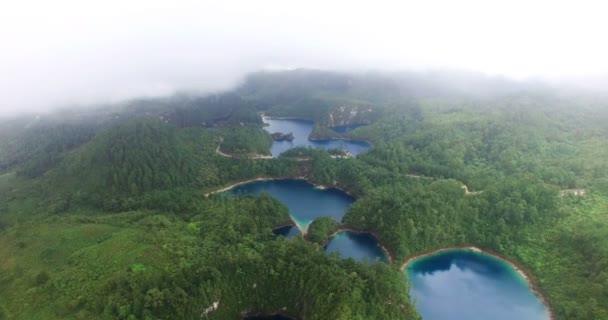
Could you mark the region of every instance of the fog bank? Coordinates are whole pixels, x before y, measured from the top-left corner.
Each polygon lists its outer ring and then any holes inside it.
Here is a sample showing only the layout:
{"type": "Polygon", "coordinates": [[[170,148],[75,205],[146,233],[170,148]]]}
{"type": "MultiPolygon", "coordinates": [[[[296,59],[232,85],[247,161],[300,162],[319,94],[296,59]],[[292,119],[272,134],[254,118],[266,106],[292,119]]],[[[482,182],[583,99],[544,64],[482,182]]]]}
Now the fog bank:
{"type": "Polygon", "coordinates": [[[77,1],[60,0],[51,2],[15,1],[3,5],[0,11],[0,115],[43,110],[68,105],[114,102],[134,97],[166,95],[178,91],[210,92],[225,89],[236,84],[246,73],[262,69],[314,68],[337,70],[422,70],[444,68],[470,70],[515,78],[568,79],[580,84],[589,76],[604,79],[600,75],[608,72],[608,43],[603,41],[608,22],[602,15],[606,12],[600,2],[518,1],[501,2],[489,1],[382,1],[364,4],[342,1],[328,3],[321,1],[224,1],[220,4],[197,1],[77,1]]]}

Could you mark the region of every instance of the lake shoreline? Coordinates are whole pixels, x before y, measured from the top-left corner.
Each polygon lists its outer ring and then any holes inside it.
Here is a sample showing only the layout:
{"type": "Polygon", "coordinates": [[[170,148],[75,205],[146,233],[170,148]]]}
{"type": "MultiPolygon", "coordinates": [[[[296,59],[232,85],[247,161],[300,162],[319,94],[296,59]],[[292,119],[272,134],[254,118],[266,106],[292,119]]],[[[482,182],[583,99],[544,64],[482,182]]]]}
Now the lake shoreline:
{"type": "Polygon", "coordinates": [[[290,218],[290,221],[282,224],[276,225],[272,227],[272,231],[275,231],[282,228],[288,227],[292,227],[296,226],[297,228],[297,225],[294,220],[290,218]]]}
{"type": "Polygon", "coordinates": [[[393,255],[388,249],[388,248],[378,235],[372,231],[368,231],[346,226],[344,226],[337,229],[329,235],[327,237],[323,242],[322,247],[326,247],[328,245],[331,238],[336,236],[339,232],[350,232],[358,234],[368,234],[374,237],[377,241],[382,250],[385,254],[389,264],[393,264],[395,260],[393,255]]]}
{"type": "Polygon", "coordinates": [[[542,304],[547,308],[550,320],[555,320],[555,313],[552,307],[548,302],[544,295],[541,293],[539,288],[535,281],[525,272],[525,268],[519,263],[494,252],[488,251],[475,246],[456,246],[452,247],[441,248],[429,251],[428,252],[415,255],[407,259],[400,267],[400,271],[405,271],[409,264],[415,260],[418,259],[449,251],[466,250],[472,251],[477,253],[481,253],[502,261],[511,267],[520,276],[525,280],[533,294],[537,296],[542,304]]]}
{"type": "Polygon", "coordinates": [[[302,118],[294,117],[285,117],[269,116],[264,113],[261,114],[262,119],[282,120],[291,120],[306,121],[310,122],[315,123],[315,121],[311,119],[302,118]]]}
{"type": "Polygon", "coordinates": [[[371,150],[374,146],[373,143],[370,141],[366,139],[360,138],[338,137],[329,137],[319,136],[321,137],[315,136],[313,137],[309,136],[308,139],[310,141],[324,141],[337,140],[350,141],[357,142],[361,142],[369,144],[371,150]]]}
{"type": "MultiPolygon", "coordinates": [[[[373,143],[367,139],[361,138],[337,137],[313,136],[314,127],[312,131],[307,138],[310,141],[321,141],[340,140],[367,143],[371,150],[374,146],[373,143]]],[[[316,121],[309,119],[294,117],[281,117],[269,116],[263,113],[261,115],[262,119],[281,120],[289,120],[304,121],[311,122],[315,125],[317,125],[316,121]]],[[[331,128],[332,127],[326,127],[331,128]]]]}
{"type": "MultiPolygon", "coordinates": [[[[354,200],[358,199],[349,191],[339,186],[328,186],[321,184],[317,183],[305,176],[288,176],[286,177],[259,177],[237,181],[227,186],[210,192],[204,193],[205,199],[211,195],[225,192],[242,185],[259,181],[265,181],[288,180],[296,180],[303,181],[311,185],[316,189],[321,190],[333,189],[341,192],[345,194],[354,200]]],[[[308,230],[308,226],[305,228],[297,223],[290,214],[290,217],[295,226],[299,229],[302,237],[306,237],[308,230]]]]}
{"type": "Polygon", "coordinates": [[[259,177],[237,181],[225,187],[212,191],[205,193],[204,196],[207,197],[211,195],[224,192],[234,188],[241,185],[258,181],[288,180],[299,180],[304,181],[312,185],[316,189],[323,190],[330,189],[334,189],[342,192],[346,194],[351,198],[356,199],[356,198],[350,191],[346,190],[339,186],[328,186],[323,184],[317,183],[310,179],[305,176],[289,176],[285,177],[259,177]]]}
{"type": "Polygon", "coordinates": [[[207,197],[211,195],[220,193],[231,190],[232,189],[240,185],[258,181],[262,181],[283,180],[287,180],[291,179],[296,180],[306,180],[306,178],[302,176],[301,176],[296,177],[259,177],[248,179],[243,180],[239,180],[225,187],[212,191],[205,193],[204,196],[207,197]]]}

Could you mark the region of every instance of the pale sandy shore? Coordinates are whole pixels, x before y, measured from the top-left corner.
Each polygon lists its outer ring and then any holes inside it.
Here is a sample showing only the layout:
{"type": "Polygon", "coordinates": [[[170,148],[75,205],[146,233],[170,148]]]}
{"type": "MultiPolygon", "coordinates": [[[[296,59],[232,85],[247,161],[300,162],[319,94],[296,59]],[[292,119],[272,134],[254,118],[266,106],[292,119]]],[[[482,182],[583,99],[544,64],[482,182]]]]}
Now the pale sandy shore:
{"type": "Polygon", "coordinates": [[[237,186],[257,181],[285,180],[302,180],[312,185],[317,189],[321,190],[330,189],[335,189],[341,191],[345,193],[351,197],[356,198],[349,191],[337,186],[328,186],[316,183],[304,176],[297,176],[295,177],[258,177],[250,179],[238,181],[232,184],[222,188],[209,192],[205,193],[204,196],[207,197],[210,195],[224,192],[229,190],[237,186]]]}
{"type": "Polygon", "coordinates": [[[281,177],[277,178],[271,177],[258,177],[250,179],[238,181],[230,185],[204,194],[205,198],[213,194],[221,193],[229,190],[240,185],[241,185],[257,181],[261,181],[282,180],[286,180],[290,179],[297,180],[304,180],[310,183],[310,182],[307,178],[302,176],[297,176],[299,177],[281,177]]]}

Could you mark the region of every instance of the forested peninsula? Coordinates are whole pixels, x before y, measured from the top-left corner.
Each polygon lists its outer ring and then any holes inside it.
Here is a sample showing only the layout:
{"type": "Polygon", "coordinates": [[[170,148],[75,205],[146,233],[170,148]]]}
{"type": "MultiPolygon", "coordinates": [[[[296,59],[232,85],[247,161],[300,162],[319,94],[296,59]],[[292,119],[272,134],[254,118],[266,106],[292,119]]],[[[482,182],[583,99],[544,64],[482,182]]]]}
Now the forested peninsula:
{"type": "Polygon", "coordinates": [[[590,92],[467,74],[385,73],[349,73],[308,70],[251,73],[241,85],[229,91],[204,96],[186,95],[136,99],[115,105],[0,120],[0,319],[241,319],[249,314],[279,314],[296,319],[421,319],[408,294],[410,283],[400,266],[410,258],[442,248],[474,246],[510,260],[526,273],[557,319],[571,320],[608,319],[608,97],[590,92]],[[273,234],[273,228],[292,224],[287,207],[269,195],[226,197],[216,191],[249,179],[301,177],[315,184],[344,190],[357,199],[340,222],[325,217],[314,221],[308,236],[287,239],[273,234]],[[309,148],[293,148],[273,158],[269,156],[273,138],[264,128],[262,115],[314,120],[311,137],[368,140],[372,148],[354,157],[335,156],[340,152],[309,148]],[[390,254],[392,263],[367,264],[323,252],[327,237],[342,227],[373,233],[390,254]],[[334,128],[350,125],[354,128],[343,132],[334,128]],[[475,83],[474,87],[456,84],[475,83]]]}

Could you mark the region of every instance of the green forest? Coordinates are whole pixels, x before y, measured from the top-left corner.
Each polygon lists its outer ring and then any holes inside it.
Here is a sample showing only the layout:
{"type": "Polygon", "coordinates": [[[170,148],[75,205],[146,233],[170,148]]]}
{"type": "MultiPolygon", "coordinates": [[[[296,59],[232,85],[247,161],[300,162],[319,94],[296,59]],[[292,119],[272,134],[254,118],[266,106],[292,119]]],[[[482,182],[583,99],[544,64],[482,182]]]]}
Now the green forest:
{"type": "Polygon", "coordinates": [[[40,116],[0,120],[0,319],[241,319],[249,313],[280,313],[295,319],[421,319],[408,295],[410,284],[400,265],[410,257],[444,247],[475,246],[512,260],[526,272],[552,308],[556,319],[608,319],[608,114],[608,97],[599,94],[479,77],[475,91],[450,84],[440,76],[411,73],[349,73],[297,70],[285,72],[260,72],[249,75],[243,84],[228,92],[202,97],[186,95],[134,100],[122,104],[40,116]],[[311,225],[307,236],[287,239],[273,235],[273,227],[291,223],[287,207],[269,196],[224,197],[208,193],[242,180],[260,177],[281,178],[303,176],[313,182],[346,190],[357,199],[341,221],[318,217],[311,225]],[[368,140],[374,147],[356,157],[341,158],[319,149],[295,148],[273,159],[251,157],[270,154],[272,139],[263,126],[262,115],[302,118],[316,121],[312,137],[345,137],[368,140]],[[323,253],[322,245],[339,226],[373,232],[393,255],[394,263],[367,264],[323,253]],[[337,133],[332,126],[362,124],[351,132],[337,133]]]}

